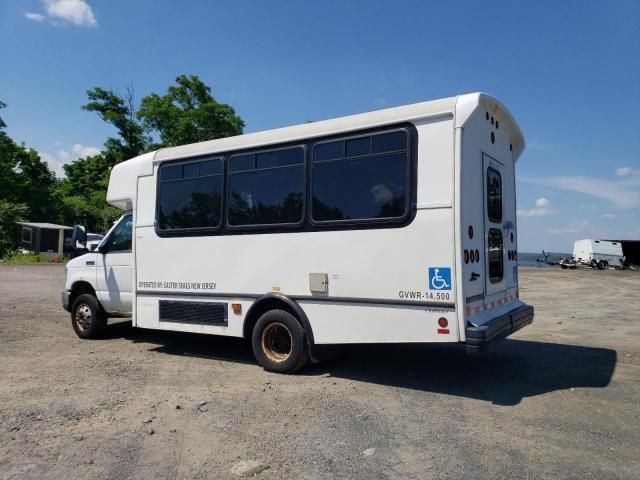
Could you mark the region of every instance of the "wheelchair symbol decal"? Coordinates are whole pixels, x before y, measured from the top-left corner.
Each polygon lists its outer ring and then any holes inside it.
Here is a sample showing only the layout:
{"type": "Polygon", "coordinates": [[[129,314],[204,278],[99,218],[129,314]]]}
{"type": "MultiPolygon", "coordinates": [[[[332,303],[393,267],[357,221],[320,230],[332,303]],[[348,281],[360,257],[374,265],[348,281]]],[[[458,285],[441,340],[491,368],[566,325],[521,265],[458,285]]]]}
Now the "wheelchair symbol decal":
{"type": "Polygon", "coordinates": [[[451,290],[451,269],[447,267],[429,267],[428,271],[429,283],[429,290],[451,290]]]}

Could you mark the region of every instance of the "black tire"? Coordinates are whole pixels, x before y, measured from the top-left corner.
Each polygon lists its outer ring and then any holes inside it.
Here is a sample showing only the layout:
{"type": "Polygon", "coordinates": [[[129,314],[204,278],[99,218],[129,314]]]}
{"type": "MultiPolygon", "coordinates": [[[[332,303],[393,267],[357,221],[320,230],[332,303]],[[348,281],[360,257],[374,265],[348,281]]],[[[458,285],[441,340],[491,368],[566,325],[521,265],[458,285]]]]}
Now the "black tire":
{"type": "Polygon", "coordinates": [[[252,345],[254,354],[258,362],[265,370],[281,373],[292,373],[303,367],[309,359],[309,352],[304,329],[295,316],[284,310],[270,310],[262,315],[258,320],[252,332],[252,345]]]}
{"type": "Polygon", "coordinates": [[[73,303],[71,310],[71,320],[74,331],[81,339],[95,339],[100,337],[107,323],[106,315],[100,306],[96,298],[90,294],[82,294],[77,297],[73,303]]]}
{"type": "Polygon", "coordinates": [[[605,268],[605,262],[601,260],[602,261],[598,261],[597,265],[597,269],[600,270],[604,270],[605,268]]]}

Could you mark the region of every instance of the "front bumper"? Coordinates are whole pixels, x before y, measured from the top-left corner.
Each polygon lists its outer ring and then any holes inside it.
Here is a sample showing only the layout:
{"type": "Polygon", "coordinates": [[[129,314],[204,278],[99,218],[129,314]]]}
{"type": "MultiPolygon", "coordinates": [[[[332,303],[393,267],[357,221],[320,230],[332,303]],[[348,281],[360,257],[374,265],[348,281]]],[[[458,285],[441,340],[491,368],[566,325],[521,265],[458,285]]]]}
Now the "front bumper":
{"type": "Polygon", "coordinates": [[[466,331],[466,337],[467,353],[477,354],[492,349],[496,343],[520,329],[532,323],[534,316],[534,308],[529,305],[523,305],[515,309],[491,320],[480,326],[467,326],[466,331]]]}
{"type": "Polygon", "coordinates": [[[62,305],[65,310],[69,312],[70,311],[70,307],[69,303],[71,291],[66,290],[61,293],[61,295],[62,305]]]}

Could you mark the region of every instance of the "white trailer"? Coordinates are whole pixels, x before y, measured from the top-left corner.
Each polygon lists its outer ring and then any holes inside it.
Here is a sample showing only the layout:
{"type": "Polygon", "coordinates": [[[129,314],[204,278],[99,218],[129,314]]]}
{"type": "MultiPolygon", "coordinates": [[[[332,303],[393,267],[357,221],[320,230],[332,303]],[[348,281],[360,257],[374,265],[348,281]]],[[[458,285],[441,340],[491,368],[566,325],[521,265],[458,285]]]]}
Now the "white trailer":
{"type": "Polygon", "coordinates": [[[606,265],[619,266],[623,266],[624,260],[622,246],[620,242],[603,240],[583,239],[574,242],[574,247],[573,256],[577,261],[588,264],[595,263],[601,263],[606,265]]]}
{"type": "Polygon", "coordinates": [[[97,249],[68,263],[63,305],[70,311],[75,332],[84,339],[98,335],[108,316],[131,315],[134,327],[251,338],[256,359],[268,370],[290,372],[321,356],[322,346],[355,343],[466,343],[468,352],[479,352],[533,321],[533,308],[520,301],[518,292],[515,163],[525,147],[523,136],[511,114],[493,97],[476,93],[262,132],[163,149],[137,157],[113,167],[106,200],[126,212],[97,249]]]}

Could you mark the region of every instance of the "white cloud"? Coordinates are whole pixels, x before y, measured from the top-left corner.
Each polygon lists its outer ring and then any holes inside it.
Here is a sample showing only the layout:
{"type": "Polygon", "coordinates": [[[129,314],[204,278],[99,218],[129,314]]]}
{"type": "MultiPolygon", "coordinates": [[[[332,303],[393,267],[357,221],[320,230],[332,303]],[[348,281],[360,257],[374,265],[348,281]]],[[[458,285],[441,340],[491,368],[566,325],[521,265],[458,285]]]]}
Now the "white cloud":
{"type": "Polygon", "coordinates": [[[550,201],[545,197],[539,197],[535,202],[535,207],[529,210],[519,209],[517,211],[517,216],[522,217],[534,217],[545,216],[551,214],[552,212],[550,201]]]}
{"type": "Polygon", "coordinates": [[[25,15],[28,19],[41,23],[47,18],[55,25],[66,23],[71,23],[75,25],[92,27],[97,25],[97,21],[91,7],[87,4],[85,0],[41,0],[46,14],[34,12],[26,12],[25,15]]]}
{"type": "Polygon", "coordinates": [[[558,228],[550,228],[546,230],[547,234],[556,236],[563,235],[578,233],[580,230],[574,227],[560,227],[558,228]]]}
{"type": "Polygon", "coordinates": [[[546,186],[556,188],[562,190],[580,193],[609,201],[613,205],[620,208],[635,208],[640,207],[640,177],[636,175],[617,180],[611,180],[579,176],[564,176],[541,178],[543,177],[533,177],[521,176],[518,180],[529,184],[546,186]]]}
{"type": "Polygon", "coordinates": [[[74,158],[79,158],[91,156],[99,154],[101,151],[98,147],[84,146],[80,144],[74,144],[72,147],[72,152],[77,156],[74,158]]]}
{"type": "Polygon", "coordinates": [[[46,17],[42,14],[34,12],[25,12],[25,17],[30,20],[35,21],[39,23],[43,22],[43,21],[46,17]]]}
{"type": "Polygon", "coordinates": [[[538,198],[535,203],[536,207],[541,208],[546,208],[550,206],[550,204],[549,200],[545,197],[540,197],[542,198],[538,198]]]}
{"type": "Polygon", "coordinates": [[[616,218],[616,214],[606,213],[602,215],[602,218],[607,219],[612,219],[616,218]]]}
{"type": "Polygon", "coordinates": [[[79,158],[82,158],[99,154],[101,151],[99,148],[90,146],[85,146],[81,144],[74,144],[68,149],[62,149],[54,154],[52,154],[45,152],[39,152],[40,155],[43,161],[47,162],[50,168],[55,172],[57,176],[61,178],[65,176],[63,165],[79,158]]]}
{"type": "Polygon", "coordinates": [[[625,176],[636,175],[640,175],[640,170],[636,170],[632,168],[625,166],[626,167],[621,167],[616,169],[615,171],[615,175],[624,177],[625,176]]]}
{"type": "Polygon", "coordinates": [[[383,184],[377,184],[370,190],[374,197],[375,202],[381,205],[390,202],[393,198],[393,194],[389,188],[383,184]]]}
{"type": "Polygon", "coordinates": [[[592,227],[591,223],[587,220],[576,222],[564,227],[550,228],[546,230],[547,234],[556,236],[561,235],[565,235],[581,233],[588,232],[592,231],[592,227]]]}
{"type": "Polygon", "coordinates": [[[56,19],[61,19],[76,25],[87,26],[97,26],[97,21],[90,6],[83,0],[44,0],[45,9],[50,17],[56,19]]]}

